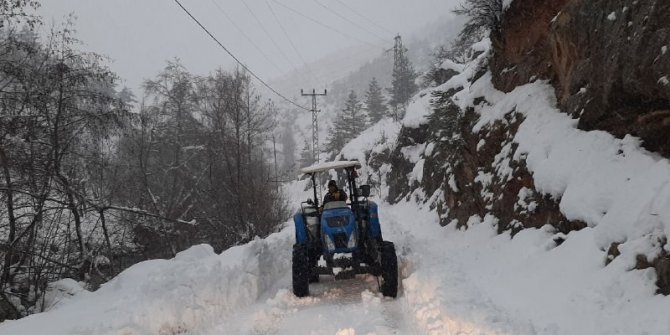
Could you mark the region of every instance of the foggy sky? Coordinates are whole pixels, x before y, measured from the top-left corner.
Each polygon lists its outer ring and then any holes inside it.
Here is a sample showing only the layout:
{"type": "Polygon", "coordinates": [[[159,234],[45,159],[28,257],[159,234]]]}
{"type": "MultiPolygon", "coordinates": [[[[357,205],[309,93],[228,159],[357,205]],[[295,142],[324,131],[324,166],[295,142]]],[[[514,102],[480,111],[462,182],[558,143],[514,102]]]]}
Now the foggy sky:
{"type": "MultiPolygon", "coordinates": [[[[359,50],[372,54],[392,47],[394,34],[408,35],[430,22],[448,14],[457,0],[245,0],[180,0],[184,6],[234,54],[263,79],[269,81],[345,47],[359,46],[359,50]]],[[[206,74],[219,67],[230,70],[236,63],[190,19],[173,0],[43,0],[38,13],[44,17],[45,29],[52,25],[61,25],[67,13],[75,13],[77,37],[85,43],[82,49],[106,55],[112,59],[110,66],[124,81],[122,85],[128,86],[140,97],[140,82],[156,75],[165,65],[167,60],[177,58],[193,73],[206,74]]],[[[329,78],[318,78],[325,82],[329,78]]]]}

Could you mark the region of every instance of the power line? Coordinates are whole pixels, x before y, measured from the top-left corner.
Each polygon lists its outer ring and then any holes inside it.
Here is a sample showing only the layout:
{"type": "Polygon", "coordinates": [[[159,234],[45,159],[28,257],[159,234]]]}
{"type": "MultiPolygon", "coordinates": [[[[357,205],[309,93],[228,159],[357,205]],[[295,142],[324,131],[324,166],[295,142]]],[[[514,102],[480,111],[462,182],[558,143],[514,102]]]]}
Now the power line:
{"type": "Polygon", "coordinates": [[[304,107],[289,99],[277,91],[269,85],[259,77],[245,65],[225,47],[222,43],[187,10],[178,0],[174,0],[189,17],[203,30],[228,54],[244,69],[247,71],[262,84],[270,90],[275,94],[291,104],[301,109],[311,112],[311,109],[304,107]]]}
{"type": "Polygon", "coordinates": [[[340,0],[334,0],[336,1],[349,10],[364,20],[374,25],[388,33],[395,35],[397,33],[395,33],[388,29],[365,17],[356,10],[350,7],[340,0]]]}
{"type": "Polygon", "coordinates": [[[286,5],[281,3],[276,0],[271,0],[281,6],[292,12],[321,26],[334,31],[344,36],[349,38],[354,39],[362,43],[377,47],[379,47],[383,49],[387,47],[384,46],[377,45],[364,40],[363,40],[351,35],[341,31],[335,28],[324,23],[314,19],[286,5]]]}
{"type": "Polygon", "coordinates": [[[318,80],[311,69],[311,68],[307,63],[300,53],[295,45],[284,27],[269,2],[266,0],[265,2],[287,39],[295,52],[302,61],[304,65],[307,69],[311,76],[314,81],[315,84],[318,83],[318,80]]]}
{"type": "Polygon", "coordinates": [[[279,51],[289,65],[297,72],[297,70],[289,58],[284,52],[283,50],[267,30],[262,22],[256,15],[253,11],[247,4],[244,0],[240,0],[240,1],[254,18],[266,35],[271,40],[274,45],[279,51]]]}
{"type": "Polygon", "coordinates": [[[357,27],[379,39],[384,42],[388,42],[385,38],[381,37],[377,34],[373,32],[353,21],[349,19],[343,15],[339,13],[322,3],[318,0],[315,0],[315,3],[337,16],[351,24],[356,26],[357,27]]]}
{"type": "Polygon", "coordinates": [[[261,48],[244,32],[244,30],[239,27],[235,22],[223,9],[216,0],[210,0],[218,9],[222,13],[241,35],[247,39],[265,59],[281,73],[282,69],[265,54],[261,48]]]}

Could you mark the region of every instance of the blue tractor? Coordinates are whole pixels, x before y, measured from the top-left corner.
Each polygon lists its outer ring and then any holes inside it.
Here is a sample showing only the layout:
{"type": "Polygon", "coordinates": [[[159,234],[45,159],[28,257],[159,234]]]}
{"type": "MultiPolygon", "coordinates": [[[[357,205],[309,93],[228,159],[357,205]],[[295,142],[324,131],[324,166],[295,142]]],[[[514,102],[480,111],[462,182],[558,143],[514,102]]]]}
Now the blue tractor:
{"type": "Polygon", "coordinates": [[[397,259],[394,244],[383,240],[379,221],[377,204],[369,200],[370,185],[356,186],[357,169],[362,166],[356,161],[335,161],[304,168],[300,170],[311,179],[314,195],[314,201],[310,200],[301,203],[301,208],[294,216],[296,242],[293,247],[292,262],[293,293],[299,297],[309,296],[309,283],[319,281],[319,275],[334,275],[336,279],[352,278],[357,274],[368,273],[382,278],[380,289],[384,296],[397,297],[398,273],[397,259]],[[345,171],[349,202],[341,201],[330,201],[320,208],[317,195],[318,173],[334,169],[345,171]],[[326,266],[318,266],[319,261],[323,256],[326,266]],[[333,271],[334,267],[342,269],[336,275],[333,271]],[[346,254],[341,257],[335,254],[346,254]]]}

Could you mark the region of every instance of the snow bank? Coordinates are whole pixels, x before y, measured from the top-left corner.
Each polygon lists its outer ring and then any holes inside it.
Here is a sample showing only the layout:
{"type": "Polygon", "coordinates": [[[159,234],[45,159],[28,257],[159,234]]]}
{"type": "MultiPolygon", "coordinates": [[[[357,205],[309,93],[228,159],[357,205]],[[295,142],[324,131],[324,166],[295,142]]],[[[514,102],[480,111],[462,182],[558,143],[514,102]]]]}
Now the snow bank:
{"type": "Polygon", "coordinates": [[[130,267],[95,292],[80,294],[59,305],[50,312],[37,314],[15,321],[8,321],[0,324],[0,335],[30,335],[86,334],[125,335],[198,333],[199,329],[206,329],[239,309],[256,301],[259,296],[290,268],[290,252],[293,241],[293,229],[286,229],[263,240],[257,239],[245,245],[232,248],[217,256],[209,245],[195,246],[178,254],[174,259],[145,261],[130,267]]]}
{"type": "Polygon", "coordinates": [[[356,157],[363,164],[365,164],[366,158],[360,154],[369,153],[380,153],[387,149],[392,148],[400,130],[400,125],[392,120],[391,118],[384,118],[365,130],[355,138],[346,144],[340,152],[346,157],[356,157]]]}
{"type": "Polygon", "coordinates": [[[401,129],[401,125],[390,118],[384,118],[371,126],[345,145],[339,154],[347,159],[359,161],[362,166],[360,183],[369,182],[365,179],[373,173],[368,164],[367,160],[371,154],[380,154],[387,150],[392,150],[395,146],[396,140],[401,129]]]}
{"type": "Polygon", "coordinates": [[[417,128],[421,125],[427,123],[427,116],[432,113],[431,105],[432,97],[430,93],[434,91],[434,88],[429,88],[421,91],[409,104],[402,122],[402,126],[410,128],[417,128]]]}
{"type": "Polygon", "coordinates": [[[515,154],[515,160],[525,156],[528,168],[532,172],[537,190],[560,200],[560,210],[569,219],[583,221],[594,228],[594,238],[599,249],[604,251],[613,243],[622,243],[622,254],[629,268],[634,267],[636,254],[644,254],[651,260],[661,252],[659,240],[670,235],[670,161],[641,148],[639,140],[631,136],[619,139],[603,131],[581,131],[576,128],[577,121],[557,110],[553,88],[544,82],[523,85],[508,94],[497,93],[487,78],[483,78],[469,94],[473,96],[485,95],[491,104],[480,108],[481,119],[473,131],[478,131],[484,126],[502,118],[506,114],[513,110],[525,117],[513,141],[520,144],[515,154]]]}
{"type": "Polygon", "coordinates": [[[455,225],[439,227],[437,215],[426,208],[417,209],[415,203],[406,202],[384,208],[380,215],[385,223],[399,227],[392,234],[401,258],[409,264],[403,274],[401,301],[406,314],[412,319],[417,333],[428,334],[545,334],[549,335],[596,334],[666,334],[670,326],[670,298],[655,294],[654,275],[653,269],[629,271],[623,260],[618,258],[605,268],[603,252],[593,243],[595,231],[594,227],[570,233],[563,244],[557,246],[554,240],[556,232],[550,227],[523,230],[512,239],[509,233],[497,234],[495,217],[488,215],[483,219],[476,216],[471,217],[468,230],[456,230],[455,225]]]}

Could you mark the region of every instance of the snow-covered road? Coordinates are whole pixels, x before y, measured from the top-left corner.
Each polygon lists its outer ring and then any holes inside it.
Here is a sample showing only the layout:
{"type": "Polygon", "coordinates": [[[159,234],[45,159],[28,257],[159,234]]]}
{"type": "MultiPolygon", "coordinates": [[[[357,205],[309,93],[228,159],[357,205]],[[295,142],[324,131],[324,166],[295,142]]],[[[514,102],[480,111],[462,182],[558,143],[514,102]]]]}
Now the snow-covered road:
{"type": "MultiPolygon", "coordinates": [[[[257,302],[240,310],[204,334],[337,334],[342,335],[365,334],[423,334],[417,327],[414,319],[404,305],[402,286],[399,291],[399,299],[384,298],[379,291],[379,284],[376,277],[369,275],[358,275],[355,279],[337,280],[328,276],[321,276],[320,282],[310,284],[310,297],[299,299],[291,293],[291,280],[290,267],[285,273],[276,279],[276,285],[261,295],[257,302]]],[[[382,218],[387,220],[384,225],[386,239],[399,242],[399,246],[404,244],[404,230],[390,216],[382,214],[382,218]]],[[[408,257],[402,254],[410,249],[401,247],[399,250],[401,277],[407,274],[408,257]]]]}
{"type": "Polygon", "coordinates": [[[376,278],[369,275],[360,275],[353,279],[336,281],[323,275],[320,283],[310,284],[311,297],[300,299],[291,294],[290,269],[279,278],[273,288],[262,294],[258,301],[234,313],[220,324],[202,334],[331,334],[344,335],[365,334],[536,334],[528,319],[515,320],[486,297],[465,270],[459,260],[464,256],[462,250],[494,236],[492,226],[482,228],[481,241],[476,240],[463,243],[452,243],[448,235],[461,233],[438,226],[434,212],[418,210],[415,205],[406,204],[397,206],[381,205],[381,215],[385,239],[395,241],[398,252],[401,284],[397,300],[381,296],[376,278]]]}

